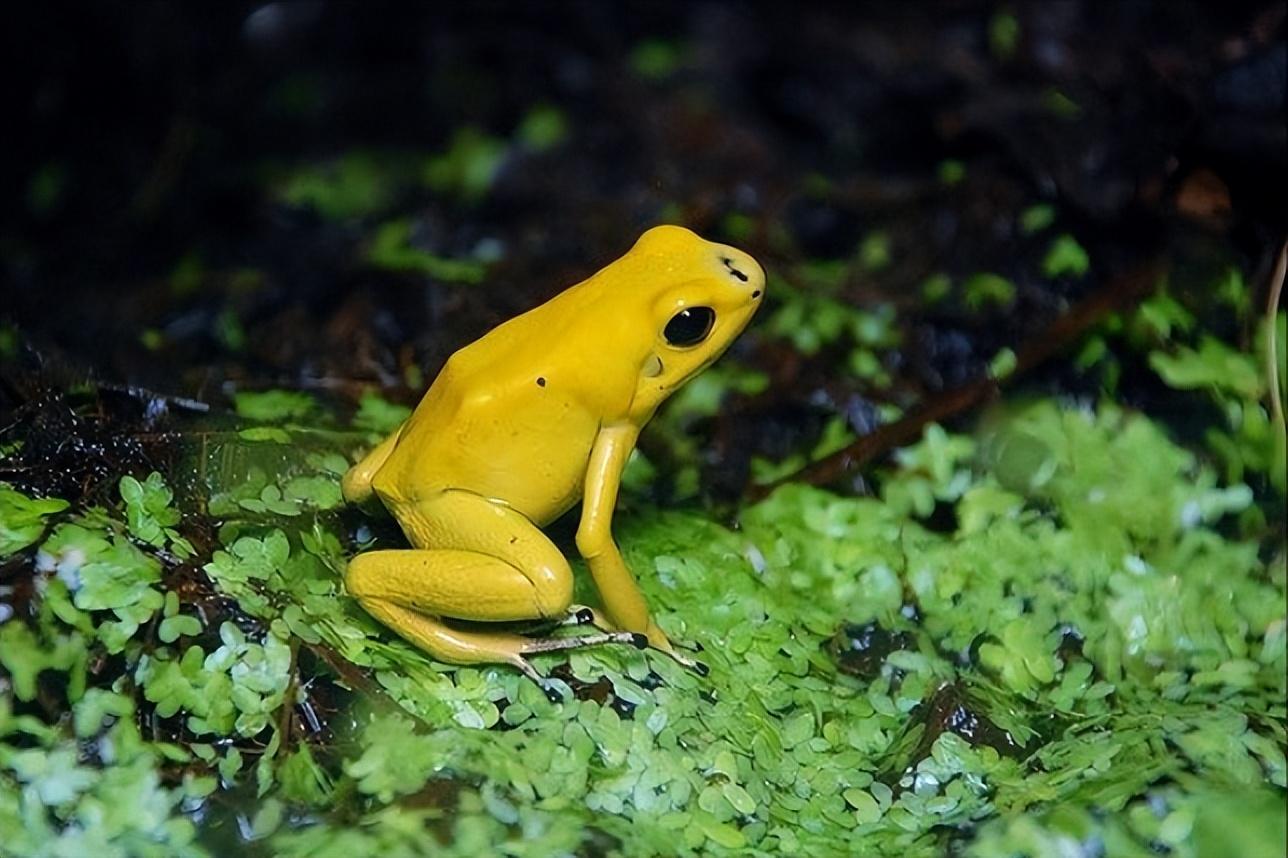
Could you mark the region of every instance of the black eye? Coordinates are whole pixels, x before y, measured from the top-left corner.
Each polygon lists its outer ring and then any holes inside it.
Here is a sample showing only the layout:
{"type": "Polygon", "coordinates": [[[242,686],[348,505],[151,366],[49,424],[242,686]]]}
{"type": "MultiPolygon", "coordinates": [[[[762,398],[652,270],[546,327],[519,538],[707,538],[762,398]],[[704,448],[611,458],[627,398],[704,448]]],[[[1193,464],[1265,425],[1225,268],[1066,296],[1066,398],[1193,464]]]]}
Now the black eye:
{"type": "Polygon", "coordinates": [[[693,346],[704,340],[711,331],[715,318],[715,312],[710,307],[698,306],[683,309],[668,322],[664,330],[664,336],[668,343],[675,346],[693,346]]]}

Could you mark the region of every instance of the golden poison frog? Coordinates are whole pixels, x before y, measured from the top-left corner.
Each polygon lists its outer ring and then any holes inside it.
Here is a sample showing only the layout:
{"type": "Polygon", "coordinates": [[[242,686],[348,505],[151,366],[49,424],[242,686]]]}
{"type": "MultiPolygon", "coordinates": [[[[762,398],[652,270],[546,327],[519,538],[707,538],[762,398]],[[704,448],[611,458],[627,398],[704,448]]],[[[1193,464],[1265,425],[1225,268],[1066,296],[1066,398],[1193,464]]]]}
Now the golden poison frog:
{"type": "Polygon", "coordinates": [[[558,696],[525,656],[613,641],[654,647],[700,673],[706,667],[680,654],[655,622],[613,539],[610,527],[622,472],[641,430],[664,400],[723,353],[755,313],[764,295],[765,272],[748,254],[672,225],[647,230],[624,256],[544,304],[505,323],[451,356],[411,416],[344,476],[343,492],[349,502],[362,502],[374,494],[395,517],[413,548],[362,552],[349,561],[346,588],[373,617],[441,661],[458,664],[509,663],[537,682],[555,700],[558,696]],[[565,557],[540,529],[582,500],[576,545],[587,562],[602,602],[603,614],[572,604],[573,574],[565,557]],[[597,633],[568,637],[532,637],[477,625],[515,620],[594,625],[597,633]],[[468,629],[451,624],[451,620],[475,621],[468,629]]]}

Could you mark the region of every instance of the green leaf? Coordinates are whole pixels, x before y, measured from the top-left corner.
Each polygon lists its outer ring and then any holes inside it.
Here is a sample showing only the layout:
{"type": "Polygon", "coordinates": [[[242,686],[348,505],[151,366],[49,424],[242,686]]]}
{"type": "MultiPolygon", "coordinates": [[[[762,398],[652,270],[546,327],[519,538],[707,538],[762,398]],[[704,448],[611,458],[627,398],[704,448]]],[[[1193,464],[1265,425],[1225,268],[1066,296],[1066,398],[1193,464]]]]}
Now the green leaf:
{"type": "Polygon", "coordinates": [[[278,191],[281,200],[292,206],[312,209],[328,220],[341,221],[378,214],[393,202],[398,186],[400,168],[396,161],[380,153],[352,152],[335,161],[306,164],[295,168],[285,177],[278,191]]]}
{"type": "Polygon", "coordinates": [[[202,631],[200,620],[196,617],[188,615],[177,615],[163,619],[158,628],[158,638],[165,643],[172,643],[182,636],[198,636],[202,631]]]}
{"type": "Polygon", "coordinates": [[[238,415],[249,420],[261,422],[281,422],[306,418],[316,409],[316,403],[312,396],[302,391],[278,390],[271,390],[260,392],[243,391],[234,394],[234,403],[238,415]]]}
{"type": "Polygon", "coordinates": [[[1072,235],[1062,234],[1052,242],[1043,260],[1042,269],[1045,276],[1049,278],[1055,278],[1067,275],[1078,277],[1084,276],[1089,269],[1089,258],[1086,252],[1072,235]]]}
{"type": "Polygon", "coordinates": [[[356,428],[385,436],[397,429],[411,414],[411,409],[405,406],[389,402],[372,391],[366,391],[361,399],[358,412],[354,415],[353,424],[356,428]]]}
{"type": "Polygon", "coordinates": [[[700,820],[701,831],[713,842],[728,849],[742,849],[746,844],[746,838],[739,829],[731,825],[706,818],[700,820]]]}
{"type": "Polygon", "coordinates": [[[856,788],[849,788],[844,791],[843,796],[846,802],[854,811],[856,820],[861,824],[870,824],[880,820],[882,813],[881,807],[868,791],[856,788]]]}
{"type": "Polygon", "coordinates": [[[737,812],[745,816],[749,816],[756,812],[757,803],[745,789],[736,783],[725,783],[721,789],[724,797],[737,812]]]}
{"type": "Polygon", "coordinates": [[[423,171],[423,178],[426,185],[437,193],[458,197],[468,203],[476,203],[486,196],[497,174],[506,151],[506,143],[473,127],[462,127],[455,132],[447,151],[428,160],[423,171]]]}
{"type": "Polygon", "coordinates": [[[126,507],[127,525],[131,534],[140,541],[159,548],[171,543],[181,554],[185,552],[191,553],[191,546],[170,527],[180,521],[180,512],[171,506],[173,495],[159,472],[151,472],[144,483],[128,475],[119,482],[119,491],[126,507]]]}
{"type": "Polygon", "coordinates": [[[1162,378],[1167,385],[1179,389],[1209,388],[1247,399],[1259,399],[1264,393],[1264,384],[1256,360],[1252,355],[1236,351],[1226,344],[1210,336],[1203,336],[1198,350],[1182,347],[1171,354],[1161,351],[1150,352],[1149,364],[1162,378]]]}
{"type": "Polygon", "coordinates": [[[1007,306],[1015,300],[1016,288],[1011,281],[995,273],[981,272],[970,276],[963,284],[962,291],[967,306],[974,310],[982,310],[992,306],[1007,306]]]}
{"type": "Polygon", "coordinates": [[[385,223],[377,229],[368,253],[368,261],[377,268],[391,271],[419,273],[437,280],[473,284],[482,282],[486,274],[486,265],[478,261],[446,258],[416,247],[413,243],[413,223],[408,220],[398,220],[385,223]]]}
{"type": "Polygon", "coordinates": [[[1048,204],[1036,204],[1025,209],[1020,213],[1019,224],[1021,232],[1026,235],[1030,235],[1042,231],[1055,222],[1055,208],[1048,204]]]}
{"type": "Polygon", "coordinates": [[[636,75],[651,81],[661,81],[671,76],[678,70],[683,58],[683,51],[681,46],[675,42],[658,39],[651,39],[642,42],[635,46],[630,53],[628,60],[630,67],[636,75]]]}
{"type": "Polygon", "coordinates": [[[40,499],[29,498],[4,483],[0,483],[0,559],[7,557],[37,541],[45,530],[47,517],[67,509],[69,505],[66,501],[54,498],[40,499]]]}
{"type": "Polygon", "coordinates": [[[556,147],[566,139],[568,134],[567,121],[563,112],[556,108],[548,105],[541,105],[531,109],[525,116],[520,125],[516,130],[516,138],[535,151],[544,152],[556,147]]]}
{"type": "Polygon", "coordinates": [[[90,688],[74,707],[74,728],[77,738],[87,738],[93,736],[111,719],[131,717],[134,713],[134,702],[129,697],[97,688],[90,688]]]}
{"type": "Polygon", "coordinates": [[[292,436],[286,430],[276,427],[263,426],[259,427],[253,427],[241,430],[237,436],[244,440],[255,442],[270,442],[285,445],[292,445],[292,436]]]}
{"type": "Polygon", "coordinates": [[[343,503],[339,482],[335,479],[326,477],[295,477],[284,486],[283,496],[286,500],[300,502],[321,510],[336,508],[343,503]]]}

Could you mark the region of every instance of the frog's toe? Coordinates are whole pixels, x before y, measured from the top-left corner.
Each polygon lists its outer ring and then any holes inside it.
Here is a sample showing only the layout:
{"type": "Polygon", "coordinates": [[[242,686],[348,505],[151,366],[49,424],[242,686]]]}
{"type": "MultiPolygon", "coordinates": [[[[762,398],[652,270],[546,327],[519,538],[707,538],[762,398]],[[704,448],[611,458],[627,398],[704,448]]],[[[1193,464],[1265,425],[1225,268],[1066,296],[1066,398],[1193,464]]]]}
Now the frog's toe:
{"type": "Polygon", "coordinates": [[[554,681],[538,672],[530,662],[520,656],[512,662],[522,673],[539,687],[549,701],[556,704],[564,702],[565,698],[559,685],[554,681]]]}
{"type": "Polygon", "coordinates": [[[676,662],[685,668],[692,671],[700,676],[705,677],[709,675],[710,671],[708,665],[703,662],[688,657],[682,654],[673,647],[663,651],[676,662]]]}

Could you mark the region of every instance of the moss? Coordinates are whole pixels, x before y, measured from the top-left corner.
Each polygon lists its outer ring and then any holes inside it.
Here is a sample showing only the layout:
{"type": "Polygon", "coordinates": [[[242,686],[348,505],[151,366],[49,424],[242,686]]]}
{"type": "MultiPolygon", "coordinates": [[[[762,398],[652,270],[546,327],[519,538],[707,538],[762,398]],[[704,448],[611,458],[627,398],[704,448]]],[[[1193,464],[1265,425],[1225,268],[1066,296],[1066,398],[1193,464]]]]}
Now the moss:
{"type": "Polygon", "coordinates": [[[703,644],[712,675],[699,679],[658,654],[606,648],[537,660],[579,695],[557,705],[508,668],[440,666],[370,621],[341,591],[344,537],[329,499],[342,467],[327,436],[288,429],[300,464],[223,494],[259,498],[270,488],[303,504],[288,510],[240,502],[224,507],[223,545],[204,566],[210,583],[255,621],[249,634],[230,622],[213,629],[178,603],[165,534],[184,532],[159,477],[122,482],[123,507],[68,518],[58,503],[42,502],[55,527],[39,549],[50,571],[36,624],[7,623],[1,652],[19,702],[35,699],[38,673],[65,673],[74,726],[6,714],[0,724],[0,832],[24,854],[27,795],[44,796],[46,837],[90,837],[119,849],[146,831],[176,852],[201,852],[178,802],[195,807],[242,775],[242,752],[217,754],[197,740],[269,743],[254,771],[263,798],[247,806],[253,837],[283,856],[388,849],[547,854],[606,836],[620,855],[850,851],[934,855],[967,830],[969,855],[1004,855],[1096,840],[1138,850],[1162,841],[1178,855],[1201,855],[1214,824],[1206,808],[1214,790],[1242,790],[1223,812],[1254,852],[1282,829],[1273,803],[1285,787],[1283,556],[1223,533],[1252,501],[1145,419],[1107,404],[1085,411],[1041,401],[990,423],[974,438],[933,429],[881,475],[881,498],[852,498],[786,485],[728,529],[694,512],[652,510],[619,517],[618,537],[661,623],[677,641],[703,644]],[[354,703],[352,739],[338,745],[296,736],[283,748],[279,715],[309,678],[291,653],[317,646],[375,680],[354,703]],[[125,778],[153,814],[125,824],[85,815],[100,786],[125,778]],[[122,653],[139,698],[87,682],[85,662],[97,651],[122,653]],[[135,705],[186,725],[181,748],[141,739],[131,730],[135,705]],[[359,823],[284,824],[293,811],[348,796],[365,797],[349,811],[359,823]],[[863,672],[844,656],[844,623],[889,632],[863,672]],[[130,742],[131,753],[98,761],[73,749],[71,736],[130,742]],[[170,753],[186,758],[183,787],[159,786],[170,753]],[[929,524],[950,507],[952,528],[929,524]],[[39,737],[14,744],[15,729],[39,737]]]}

